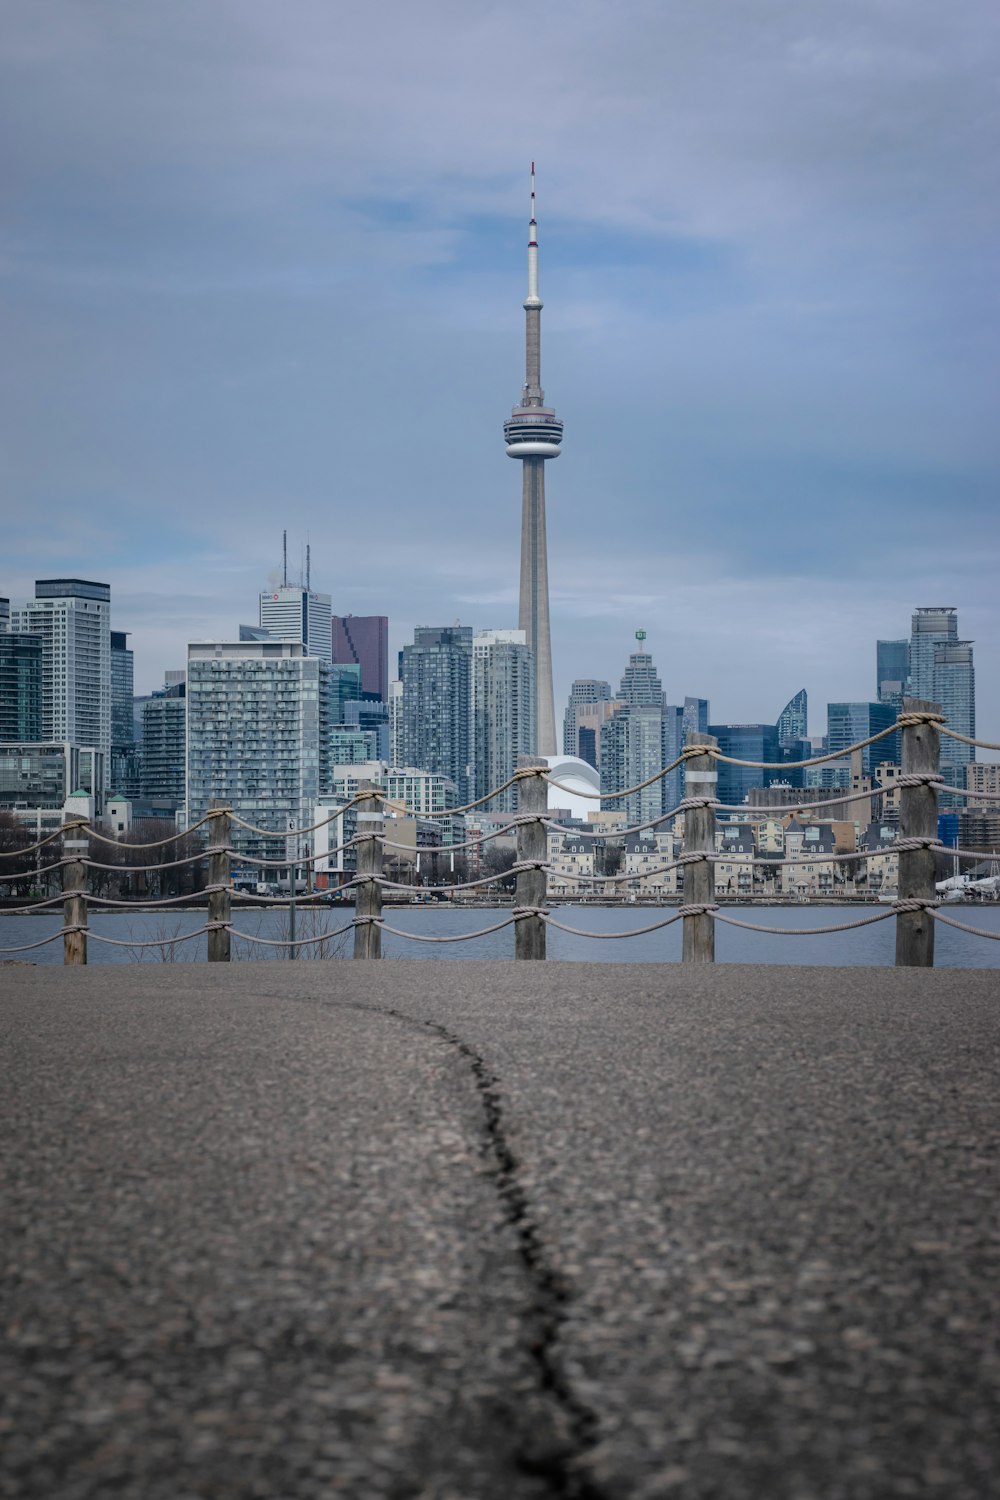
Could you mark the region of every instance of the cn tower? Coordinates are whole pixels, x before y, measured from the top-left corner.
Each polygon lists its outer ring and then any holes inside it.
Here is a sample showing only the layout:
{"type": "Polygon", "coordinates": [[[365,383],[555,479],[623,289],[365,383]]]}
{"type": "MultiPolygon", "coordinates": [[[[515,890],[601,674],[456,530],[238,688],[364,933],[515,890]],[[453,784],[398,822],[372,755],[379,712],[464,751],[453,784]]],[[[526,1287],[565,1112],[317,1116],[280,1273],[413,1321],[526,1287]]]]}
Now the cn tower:
{"type": "Polygon", "coordinates": [[[540,371],[540,330],[542,302],[538,293],[538,253],[535,211],[535,170],[532,162],[528,256],[528,292],[524,304],[526,323],[526,372],[521,401],[504,425],[507,455],[522,462],[522,509],[519,628],[525,631],[527,643],[533,653],[538,755],[551,757],[557,754],[552,671],[546,536],[544,462],[559,456],[563,424],[545,404],[540,371]]]}

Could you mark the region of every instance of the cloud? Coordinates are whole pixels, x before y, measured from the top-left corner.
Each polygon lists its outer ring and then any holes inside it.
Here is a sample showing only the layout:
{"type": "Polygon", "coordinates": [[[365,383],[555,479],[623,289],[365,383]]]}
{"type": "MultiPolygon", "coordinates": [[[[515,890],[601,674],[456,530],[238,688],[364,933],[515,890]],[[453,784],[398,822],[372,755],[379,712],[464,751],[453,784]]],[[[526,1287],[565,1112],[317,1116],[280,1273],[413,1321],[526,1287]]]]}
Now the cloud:
{"type": "Polygon", "coordinates": [[[313,542],[314,574],[340,608],[389,612],[395,633],[462,612],[476,625],[510,623],[516,581],[519,483],[500,443],[500,423],[520,388],[526,163],[539,160],[545,387],[566,423],[565,455],[549,472],[554,644],[559,677],[620,673],[633,609],[662,634],[685,691],[710,691],[730,715],[757,718],[805,682],[815,702],[869,692],[875,633],[905,634],[912,606],[948,594],[976,628],[981,704],[999,719],[995,390],[999,14],[984,0],[943,8],[934,0],[706,0],[488,4],[481,0],[332,8],[323,0],[187,0],[107,11],[97,0],[38,0],[7,15],[0,73],[0,166],[7,186],[0,238],[6,373],[0,379],[6,593],[59,566],[113,579],[116,624],[133,630],[138,680],[148,687],[183,656],[185,630],[205,635],[251,618],[286,527],[313,542]]]}

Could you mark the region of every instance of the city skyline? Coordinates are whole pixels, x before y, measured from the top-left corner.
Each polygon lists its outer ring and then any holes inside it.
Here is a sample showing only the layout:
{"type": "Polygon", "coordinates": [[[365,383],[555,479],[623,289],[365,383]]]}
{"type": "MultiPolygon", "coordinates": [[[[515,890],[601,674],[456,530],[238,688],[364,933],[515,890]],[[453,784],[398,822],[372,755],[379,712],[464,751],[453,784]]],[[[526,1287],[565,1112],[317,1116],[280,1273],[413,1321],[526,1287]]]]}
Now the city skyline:
{"type": "Polygon", "coordinates": [[[848,7],[824,18],[778,2],[755,18],[714,0],[692,16],[634,3],[629,21],[581,7],[572,26],[532,9],[536,46],[513,71],[503,42],[511,17],[435,3],[417,15],[395,6],[390,45],[371,47],[371,20],[296,1],[280,16],[253,2],[202,28],[199,65],[188,59],[193,7],[137,12],[115,29],[57,0],[42,27],[27,12],[10,16],[4,68],[6,201],[5,595],[23,605],[39,576],[95,577],[111,583],[115,629],[129,631],[139,693],[155,689],[191,640],[231,635],[277,570],[281,526],[312,544],[314,577],[339,614],[388,614],[393,657],[415,628],[458,619],[478,629],[512,628],[517,610],[517,503],[494,427],[518,359],[523,173],[532,156],[544,170],[549,381],[572,432],[547,518],[556,705],[579,676],[617,679],[636,628],[645,628],[672,702],[696,692],[726,721],[769,719],[805,684],[822,731],[822,704],[874,697],[873,641],[905,635],[912,609],[941,602],[961,608],[963,637],[975,641],[980,733],[993,738],[1000,718],[1000,606],[995,595],[997,442],[989,408],[997,323],[990,265],[997,239],[996,122],[987,105],[1000,34],[993,8],[972,4],[957,17],[917,0],[903,36],[890,14],[848,7]],[[559,87],[550,87],[549,56],[560,56],[559,87]]]}

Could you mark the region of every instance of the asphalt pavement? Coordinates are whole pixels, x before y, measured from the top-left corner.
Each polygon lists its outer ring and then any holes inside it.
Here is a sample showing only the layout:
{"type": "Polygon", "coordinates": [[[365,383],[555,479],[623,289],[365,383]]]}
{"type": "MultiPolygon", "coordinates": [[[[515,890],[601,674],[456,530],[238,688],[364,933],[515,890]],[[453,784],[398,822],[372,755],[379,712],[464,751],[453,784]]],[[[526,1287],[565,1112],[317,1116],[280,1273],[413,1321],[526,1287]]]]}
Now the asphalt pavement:
{"type": "Polygon", "coordinates": [[[997,1213],[1000,980],[997,971],[455,962],[1,967],[5,1326],[0,1497],[173,1500],[347,1496],[363,1500],[619,1500],[883,1500],[883,1496],[977,1500],[1000,1494],[1000,1226],[997,1213]]]}

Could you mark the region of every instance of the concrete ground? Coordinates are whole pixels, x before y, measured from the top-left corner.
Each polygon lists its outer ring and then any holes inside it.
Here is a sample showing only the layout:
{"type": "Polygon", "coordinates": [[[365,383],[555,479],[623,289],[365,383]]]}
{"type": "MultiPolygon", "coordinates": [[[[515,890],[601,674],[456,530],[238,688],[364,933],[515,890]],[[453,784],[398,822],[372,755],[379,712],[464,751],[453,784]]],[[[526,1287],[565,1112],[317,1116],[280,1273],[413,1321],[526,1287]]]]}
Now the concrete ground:
{"type": "Polygon", "coordinates": [[[484,963],[461,961],[2,968],[5,1323],[0,1497],[172,1500],[347,1496],[361,1500],[518,1500],[561,1495],[588,1500],[880,1500],[891,1496],[976,1500],[1000,1493],[1000,1239],[997,1216],[999,979],[995,971],[484,963]]]}

